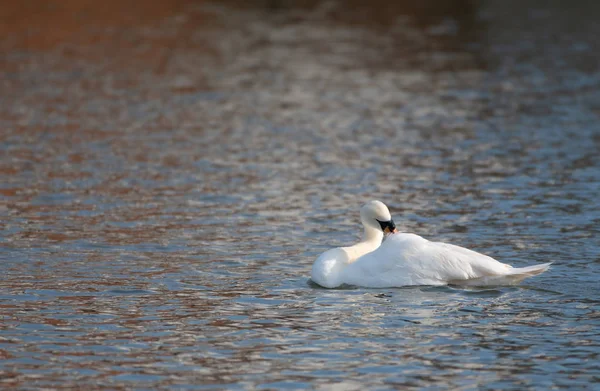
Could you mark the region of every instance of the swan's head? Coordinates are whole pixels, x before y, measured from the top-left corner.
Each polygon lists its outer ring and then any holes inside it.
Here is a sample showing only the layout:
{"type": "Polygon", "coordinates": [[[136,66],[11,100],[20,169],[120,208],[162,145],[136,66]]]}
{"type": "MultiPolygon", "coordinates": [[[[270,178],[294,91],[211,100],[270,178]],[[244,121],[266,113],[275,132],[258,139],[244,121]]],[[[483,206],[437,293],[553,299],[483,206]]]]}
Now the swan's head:
{"type": "Polygon", "coordinates": [[[374,200],[365,204],[361,209],[360,214],[362,223],[367,227],[371,227],[383,231],[385,234],[398,232],[386,205],[380,201],[374,200]]]}

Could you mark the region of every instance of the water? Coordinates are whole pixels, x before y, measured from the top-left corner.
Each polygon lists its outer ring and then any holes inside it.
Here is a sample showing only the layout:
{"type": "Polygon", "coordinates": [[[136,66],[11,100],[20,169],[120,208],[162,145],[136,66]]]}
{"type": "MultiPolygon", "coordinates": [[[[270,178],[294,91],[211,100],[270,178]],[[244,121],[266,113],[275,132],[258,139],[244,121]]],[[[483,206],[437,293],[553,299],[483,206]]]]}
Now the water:
{"type": "Polygon", "coordinates": [[[598,240],[600,217],[600,71],[598,5],[593,3],[459,1],[392,6],[381,1],[360,9],[358,2],[253,2],[245,4],[180,1],[164,5],[50,3],[33,14],[24,4],[5,5],[0,30],[0,176],[0,260],[0,384],[5,388],[208,389],[506,389],[600,389],[600,248],[598,240]],[[358,207],[374,197],[387,203],[400,229],[472,248],[517,266],[554,261],[553,269],[516,287],[479,288],[322,289],[309,282],[311,264],[320,251],[355,241],[360,231],[358,207]]]}

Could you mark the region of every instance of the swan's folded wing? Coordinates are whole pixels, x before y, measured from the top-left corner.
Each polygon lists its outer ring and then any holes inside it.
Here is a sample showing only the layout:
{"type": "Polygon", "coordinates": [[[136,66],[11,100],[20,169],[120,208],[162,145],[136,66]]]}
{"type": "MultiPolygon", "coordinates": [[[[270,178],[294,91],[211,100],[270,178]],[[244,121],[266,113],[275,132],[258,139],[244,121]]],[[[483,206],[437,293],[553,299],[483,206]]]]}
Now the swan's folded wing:
{"type": "Polygon", "coordinates": [[[478,284],[513,282],[517,282],[532,275],[538,274],[546,270],[550,264],[539,265],[532,268],[517,269],[497,261],[490,257],[462,247],[450,244],[438,242],[431,242],[417,235],[411,234],[395,234],[390,237],[376,250],[361,257],[353,263],[347,266],[343,273],[343,281],[348,284],[370,287],[396,287],[412,285],[443,285],[451,283],[460,284],[470,282],[478,284]],[[505,282],[504,277],[510,277],[505,282]]]}
{"type": "Polygon", "coordinates": [[[411,234],[396,234],[389,238],[376,250],[360,258],[345,270],[344,281],[349,284],[376,287],[392,287],[412,285],[444,285],[453,281],[460,281],[508,274],[511,268],[497,261],[490,257],[465,248],[449,244],[437,242],[431,242],[417,235],[411,234]]]}
{"type": "Polygon", "coordinates": [[[448,281],[462,280],[505,275],[512,269],[510,265],[504,264],[486,255],[458,246],[446,243],[438,242],[429,242],[432,252],[437,253],[441,264],[446,271],[445,275],[448,281]]]}
{"type": "Polygon", "coordinates": [[[393,235],[387,239],[378,249],[361,257],[344,270],[344,282],[348,284],[372,287],[395,287],[415,285],[441,285],[447,283],[439,278],[439,270],[434,270],[436,262],[432,262],[432,256],[427,247],[428,241],[418,235],[401,233],[393,235]]]}

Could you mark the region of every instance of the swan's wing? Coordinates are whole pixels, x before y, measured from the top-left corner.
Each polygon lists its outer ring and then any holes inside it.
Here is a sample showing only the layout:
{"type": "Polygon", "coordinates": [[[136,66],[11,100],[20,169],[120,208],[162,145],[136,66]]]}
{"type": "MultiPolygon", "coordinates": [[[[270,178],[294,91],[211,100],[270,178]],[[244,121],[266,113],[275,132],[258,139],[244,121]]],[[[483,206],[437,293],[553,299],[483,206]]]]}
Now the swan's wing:
{"type": "Polygon", "coordinates": [[[417,235],[411,234],[393,234],[376,250],[363,256],[345,269],[343,278],[345,283],[372,287],[387,287],[413,285],[442,285],[452,281],[458,281],[507,274],[511,268],[487,256],[455,245],[437,242],[431,242],[417,235]]]}
{"type": "Polygon", "coordinates": [[[438,242],[430,242],[431,246],[436,248],[436,251],[440,253],[442,259],[460,269],[464,273],[463,278],[454,278],[451,280],[464,279],[471,279],[485,277],[504,275],[510,272],[511,266],[500,262],[489,256],[458,246],[446,243],[438,242]]]}
{"type": "Polygon", "coordinates": [[[438,285],[446,283],[436,278],[431,268],[417,260],[425,260],[424,252],[428,241],[418,235],[398,233],[387,238],[380,247],[370,253],[364,255],[345,268],[343,278],[345,283],[369,287],[394,287],[414,285],[438,285]]]}

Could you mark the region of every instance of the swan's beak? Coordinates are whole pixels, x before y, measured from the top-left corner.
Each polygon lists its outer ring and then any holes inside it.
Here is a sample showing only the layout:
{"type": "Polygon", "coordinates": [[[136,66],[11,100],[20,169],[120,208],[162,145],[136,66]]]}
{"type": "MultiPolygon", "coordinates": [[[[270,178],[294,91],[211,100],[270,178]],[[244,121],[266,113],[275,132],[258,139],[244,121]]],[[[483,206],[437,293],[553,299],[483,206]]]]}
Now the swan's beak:
{"type": "Polygon", "coordinates": [[[396,226],[393,220],[385,221],[381,221],[377,220],[380,225],[382,230],[383,230],[384,234],[389,234],[398,232],[397,231],[396,226]]]}
{"type": "Polygon", "coordinates": [[[384,231],[384,233],[389,234],[398,232],[398,230],[396,228],[390,229],[387,227],[386,228],[384,231]]]}

